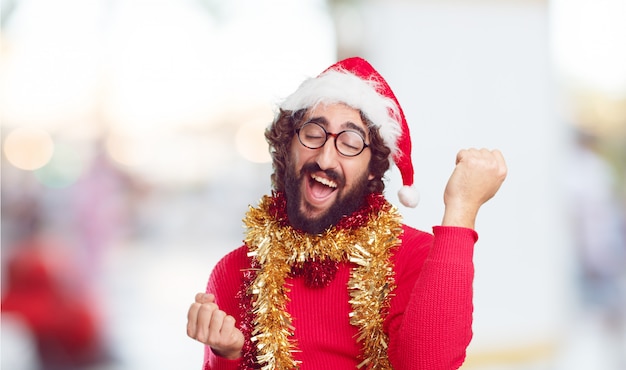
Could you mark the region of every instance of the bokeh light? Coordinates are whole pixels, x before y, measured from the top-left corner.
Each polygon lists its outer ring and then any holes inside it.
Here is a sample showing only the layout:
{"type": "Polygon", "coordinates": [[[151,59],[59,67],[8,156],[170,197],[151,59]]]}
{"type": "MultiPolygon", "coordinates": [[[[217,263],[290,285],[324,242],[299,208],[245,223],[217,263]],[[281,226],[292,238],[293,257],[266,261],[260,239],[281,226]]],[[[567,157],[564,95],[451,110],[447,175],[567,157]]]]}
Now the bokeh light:
{"type": "Polygon", "coordinates": [[[147,135],[133,135],[111,134],[107,138],[105,144],[106,149],[109,156],[118,163],[127,166],[139,166],[146,163],[153,154],[152,151],[152,142],[147,135]]]}
{"type": "Polygon", "coordinates": [[[42,129],[21,127],[15,129],[9,133],[4,142],[4,152],[8,161],[17,168],[25,170],[34,170],[42,167],[48,163],[52,157],[54,152],[54,142],[48,133],[42,129]]]}

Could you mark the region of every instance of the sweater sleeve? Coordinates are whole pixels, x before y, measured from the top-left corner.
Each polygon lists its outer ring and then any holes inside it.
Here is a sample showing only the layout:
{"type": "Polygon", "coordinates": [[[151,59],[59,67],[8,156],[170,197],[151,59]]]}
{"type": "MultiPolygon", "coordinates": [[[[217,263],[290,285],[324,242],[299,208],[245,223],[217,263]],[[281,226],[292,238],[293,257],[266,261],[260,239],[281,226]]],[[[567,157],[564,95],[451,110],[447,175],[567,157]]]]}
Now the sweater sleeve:
{"type": "Polygon", "coordinates": [[[406,227],[401,246],[395,257],[396,279],[397,288],[392,301],[386,325],[389,335],[389,356],[394,368],[399,370],[414,369],[443,370],[458,369],[465,360],[466,350],[472,337],[473,292],[472,288],[474,273],[473,260],[473,248],[478,236],[474,230],[466,228],[435,226],[432,235],[406,227]]]}
{"type": "MultiPolygon", "coordinates": [[[[228,254],[217,263],[210,275],[206,290],[207,293],[215,294],[216,302],[220,309],[239,320],[236,324],[240,324],[241,312],[238,302],[237,296],[242,284],[242,272],[246,265],[247,261],[247,250],[244,246],[228,254]]],[[[213,352],[209,346],[204,346],[204,353],[203,370],[237,370],[242,359],[230,360],[217,355],[213,352]]]]}

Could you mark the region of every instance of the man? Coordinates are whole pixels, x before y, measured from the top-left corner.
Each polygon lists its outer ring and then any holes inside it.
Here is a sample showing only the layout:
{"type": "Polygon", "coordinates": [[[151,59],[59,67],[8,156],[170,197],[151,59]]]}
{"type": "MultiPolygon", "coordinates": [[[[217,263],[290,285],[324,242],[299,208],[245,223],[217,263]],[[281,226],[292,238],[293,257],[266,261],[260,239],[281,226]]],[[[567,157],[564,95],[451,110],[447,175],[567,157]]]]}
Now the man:
{"type": "Polygon", "coordinates": [[[409,130],[402,110],[388,84],[370,64],[361,58],[349,58],[333,65],[317,77],[307,80],[280,105],[280,112],[266,133],[273,159],[273,193],[263,198],[258,208],[251,208],[244,220],[247,230],[245,245],[227,255],[218,263],[210,276],[206,292],[198,294],[188,313],[187,335],[205,344],[204,369],[356,369],[456,369],[464,362],[466,349],[471,339],[472,312],[473,248],[478,236],[473,229],[476,216],[481,205],[495,195],[506,176],[506,165],[499,151],[468,149],[457,153],[456,165],[444,192],[445,212],[441,226],[434,226],[432,235],[402,224],[397,209],[385,200],[383,177],[392,160],[400,170],[404,184],[399,194],[401,203],[410,207],[417,206],[418,196],[414,189],[409,130]]]}

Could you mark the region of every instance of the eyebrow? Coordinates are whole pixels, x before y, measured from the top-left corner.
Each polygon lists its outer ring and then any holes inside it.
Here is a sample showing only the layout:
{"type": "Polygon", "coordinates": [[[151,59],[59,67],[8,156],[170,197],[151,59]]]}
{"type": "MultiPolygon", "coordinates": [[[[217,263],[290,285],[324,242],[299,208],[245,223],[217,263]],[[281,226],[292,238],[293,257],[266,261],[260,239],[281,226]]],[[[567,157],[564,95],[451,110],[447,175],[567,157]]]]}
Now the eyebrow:
{"type": "MultiPolygon", "coordinates": [[[[363,139],[367,137],[365,130],[360,126],[355,123],[350,121],[347,121],[341,125],[343,129],[350,129],[358,132],[362,135],[363,139]]],[[[321,125],[325,127],[327,127],[329,123],[328,124],[328,120],[324,117],[312,117],[305,122],[309,123],[307,122],[313,122],[321,125]]]]}

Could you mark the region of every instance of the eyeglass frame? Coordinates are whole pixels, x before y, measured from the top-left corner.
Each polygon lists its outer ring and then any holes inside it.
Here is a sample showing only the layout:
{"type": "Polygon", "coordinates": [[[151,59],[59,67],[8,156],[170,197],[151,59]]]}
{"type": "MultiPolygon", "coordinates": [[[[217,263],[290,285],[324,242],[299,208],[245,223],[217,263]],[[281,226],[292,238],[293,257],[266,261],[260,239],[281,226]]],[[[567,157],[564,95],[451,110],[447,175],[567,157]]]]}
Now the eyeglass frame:
{"type": "Polygon", "coordinates": [[[370,147],[370,145],[366,143],[362,133],[358,131],[353,129],[349,129],[343,130],[337,133],[330,132],[323,126],[319,123],[313,120],[309,120],[296,129],[295,130],[296,135],[300,144],[307,148],[315,150],[324,147],[327,142],[329,137],[334,137],[334,145],[337,152],[343,156],[348,157],[355,157],[361,154],[366,148],[370,147]],[[363,146],[359,152],[355,154],[351,155],[345,154],[341,151],[337,145],[337,138],[341,135],[347,132],[351,132],[357,134],[361,139],[363,143],[363,146]],[[324,142],[320,146],[316,147],[312,147],[304,144],[300,137],[300,133],[301,129],[310,124],[318,126],[326,135],[324,142]]]}

